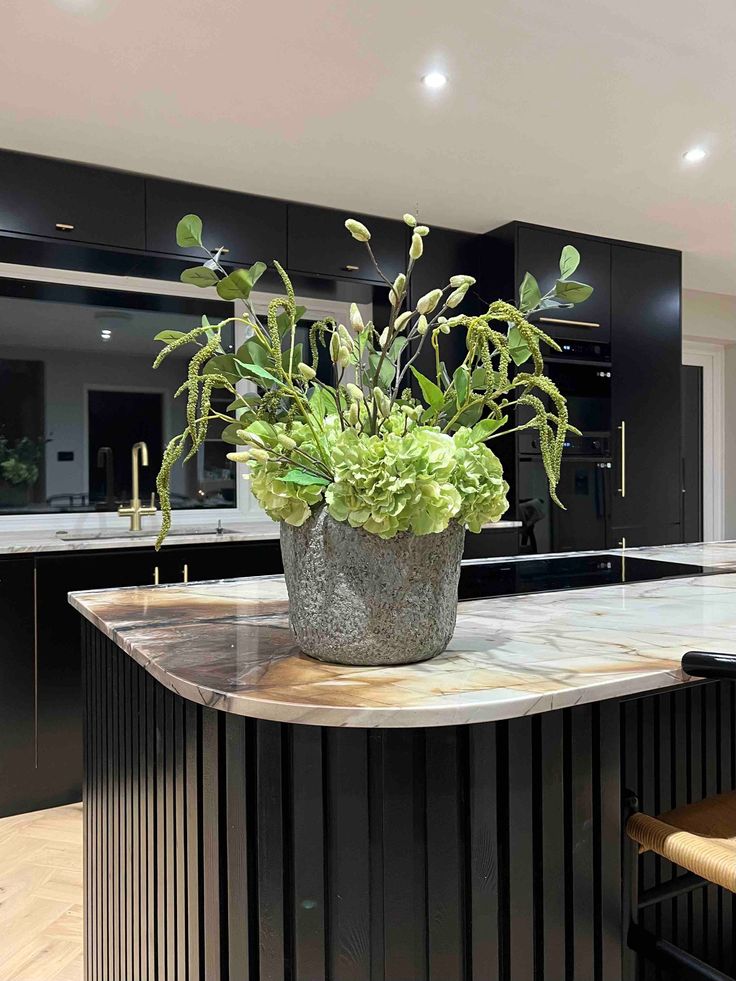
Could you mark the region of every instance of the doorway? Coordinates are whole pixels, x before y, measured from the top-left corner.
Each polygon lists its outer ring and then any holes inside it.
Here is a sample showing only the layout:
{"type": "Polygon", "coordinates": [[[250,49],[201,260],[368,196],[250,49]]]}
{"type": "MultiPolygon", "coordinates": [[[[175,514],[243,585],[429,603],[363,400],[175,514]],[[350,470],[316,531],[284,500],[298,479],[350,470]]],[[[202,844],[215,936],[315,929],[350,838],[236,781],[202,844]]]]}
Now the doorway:
{"type": "Polygon", "coordinates": [[[682,365],[682,475],[683,509],[682,515],[683,543],[694,543],[703,541],[703,367],[699,365],[682,365]]]}
{"type": "Polygon", "coordinates": [[[725,352],[723,344],[685,339],[683,346],[683,490],[683,539],[688,542],[699,540],[695,536],[700,519],[700,541],[723,541],[725,530],[725,352]],[[700,422],[695,422],[687,417],[689,411],[696,411],[700,408],[700,422]],[[698,517],[693,499],[698,497],[698,486],[702,500],[698,517]],[[687,368],[699,368],[699,373],[684,374],[687,368]]]}
{"type": "Polygon", "coordinates": [[[145,441],[149,452],[149,466],[140,468],[140,496],[143,501],[155,491],[155,479],[161,463],[163,442],[163,393],[156,392],[97,389],[89,389],[87,417],[88,443],[88,480],[90,504],[100,506],[127,502],[131,497],[132,479],[131,448],[135,442],[145,441]]]}

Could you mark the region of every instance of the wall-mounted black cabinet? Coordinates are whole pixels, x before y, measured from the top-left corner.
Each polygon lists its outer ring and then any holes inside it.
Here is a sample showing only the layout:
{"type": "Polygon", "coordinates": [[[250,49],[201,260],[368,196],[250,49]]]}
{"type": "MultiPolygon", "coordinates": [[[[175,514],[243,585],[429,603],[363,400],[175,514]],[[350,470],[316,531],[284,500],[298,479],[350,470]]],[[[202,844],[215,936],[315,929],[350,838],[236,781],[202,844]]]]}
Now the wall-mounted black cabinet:
{"type": "Polygon", "coordinates": [[[146,179],[146,248],[151,251],[195,257],[201,260],[205,256],[199,248],[180,248],[176,243],[176,225],[185,214],[197,214],[204,222],[204,243],[213,251],[222,245],[229,250],[222,258],[229,263],[249,265],[258,260],[271,264],[273,259],[286,263],[287,247],[286,233],[287,221],[287,203],[282,201],[203,186],[164,180],[146,179]]]}
{"type": "Polygon", "coordinates": [[[611,245],[608,241],[575,233],[514,222],[488,235],[491,252],[487,260],[497,289],[493,298],[511,299],[517,297],[518,288],[527,270],[536,277],[543,294],[553,287],[560,274],[559,265],[560,254],[565,245],[573,245],[581,254],[580,265],[571,278],[594,287],[593,294],[583,303],[571,309],[544,311],[535,318],[541,327],[555,338],[582,339],[607,343],[610,338],[611,298],[611,245]]]}
{"type": "Polygon", "coordinates": [[[326,208],[300,204],[290,204],[288,219],[288,267],[292,271],[336,278],[349,278],[379,283],[383,282],[370,259],[365,245],[354,240],[345,227],[345,218],[354,217],[366,224],[372,235],[371,244],[374,248],[378,262],[385,276],[392,281],[398,273],[404,270],[407,262],[408,228],[402,221],[350,213],[346,210],[326,208]]]}
{"type": "Polygon", "coordinates": [[[614,464],[615,483],[612,504],[611,546],[625,539],[628,546],[681,542],[681,371],[680,294],[681,260],[680,253],[614,245],[612,255],[612,377],[614,464]]]}
{"type": "Polygon", "coordinates": [[[0,230],[89,244],[112,246],[121,249],[143,249],[145,244],[144,221],[144,177],[112,170],[0,150],[0,230]]]}

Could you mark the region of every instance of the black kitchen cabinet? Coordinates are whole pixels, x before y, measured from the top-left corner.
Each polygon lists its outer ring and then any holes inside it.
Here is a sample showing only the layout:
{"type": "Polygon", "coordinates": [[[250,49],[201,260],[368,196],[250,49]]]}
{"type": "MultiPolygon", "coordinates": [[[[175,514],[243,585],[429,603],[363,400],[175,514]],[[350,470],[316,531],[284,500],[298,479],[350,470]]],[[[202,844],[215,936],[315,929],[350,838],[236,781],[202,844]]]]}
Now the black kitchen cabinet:
{"type": "Polygon", "coordinates": [[[151,548],[38,555],[34,557],[0,559],[0,622],[3,626],[3,642],[0,657],[0,737],[4,746],[0,755],[0,816],[73,802],[80,799],[82,768],[80,628],[78,615],[68,603],[68,593],[72,591],[154,584],[157,569],[159,582],[164,583],[274,574],[282,571],[279,541],[275,540],[192,546],[165,546],[158,554],[151,548]]]}
{"type": "Polygon", "coordinates": [[[537,278],[542,294],[548,291],[559,277],[559,261],[561,252],[565,245],[573,245],[581,254],[581,263],[570,279],[592,285],[593,294],[582,303],[570,309],[552,309],[544,311],[535,318],[540,327],[556,338],[581,339],[606,343],[610,340],[611,304],[611,247],[608,242],[560,231],[524,225],[519,225],[517,232],[517,260],[515,285],[517,289],[527,270],[537,278]]]}
{"type": "Polygon", "coordinates": [[[288,267],[290,271],[326,276],[332,278],[349,278],[379,283],[383,282],[370,259],[365,245],[353,239],[344,224],[347,218],[353,217],[365,223],[372,235],[371,244],[382,272],[392,282],[397,274],[405,269],[408,259],[409,230],[403,221],[357,214],[348,210],[332,209],[300,204],[288,204],[288,267]]]}
{"type": "Polygon", "coordinates": [[[612,256],[612,382],[614,466],[614,486],[610,546],[625,539],[628,546],[681,542],[681,288],[681,255],[676,252],[614,245],[612,256]]]}
{"type": "Polygon", "coordinates": [[[230,250],[221,257],[228,263],[249,265],[258,260],[271,264],[273,259],[286,263],[287,245],[286,235],[287,205],[283,201],[204,186],[164,180],[148,179],[146,183],[146,248],[151,251],[200,258],[206,257],[200,248],[180,248],[176,242],[176,225],[185,214],[196,214],[203,220],[203,242],[213,251],[222,246],[230,250]]]}
{"type": "Polygon", "coordinates": [[[144,179],[140,176],[107,169],[0,150],[0,230],[88,244],[114,246],[121,249],[143,249],[145,245],[144,216],[144,179]]]}
{"type": "Polygon", "coordinates": [[[519,552],[519,530],[514,528],[508,529],[483,529],[480,533],[466,532],[463,559],[476,559],[496,557],[516,556],[519,552]]]}
{"type": "Polygon", "coordinates": [[[0,644],[0,808],[0,817],[34,808],[35,738],[34,558],[12,558],[0,559],[0,624],[2,628],[2,640],[0,644]]]}

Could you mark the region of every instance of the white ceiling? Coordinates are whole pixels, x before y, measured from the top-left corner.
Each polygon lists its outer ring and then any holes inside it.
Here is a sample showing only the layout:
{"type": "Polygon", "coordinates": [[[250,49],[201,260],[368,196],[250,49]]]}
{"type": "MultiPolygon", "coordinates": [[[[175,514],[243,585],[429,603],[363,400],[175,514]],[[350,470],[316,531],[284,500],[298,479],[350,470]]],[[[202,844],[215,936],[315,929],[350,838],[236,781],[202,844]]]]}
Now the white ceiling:
{"type": "Polygon", "coordinates": [[[690,4],[668,0],[295,0],[259,3],[235,0],[4,0],[0,38],[0,145],[270,195],[390,215],[416,210],[426,222],[482,231],[514,218],[678,248],[685,252],[685,284],[692,288],[736,294],[736,127],[736,4],[729,0],[690,4]],[[417,79],[432,66],[444,68],[452,81],[441,93],[428,92],[417,79]],[[710,156],[699,166],[685,165],[681,153],[695,144],[707,147],[710,156]]]}

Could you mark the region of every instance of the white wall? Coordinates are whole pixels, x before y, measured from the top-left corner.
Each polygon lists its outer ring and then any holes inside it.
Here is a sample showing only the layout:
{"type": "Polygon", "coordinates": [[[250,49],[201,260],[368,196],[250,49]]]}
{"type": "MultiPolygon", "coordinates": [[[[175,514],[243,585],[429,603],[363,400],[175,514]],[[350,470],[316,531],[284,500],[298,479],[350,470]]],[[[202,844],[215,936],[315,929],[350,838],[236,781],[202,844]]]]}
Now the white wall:
{"type": "MultiPolygon", "coordinates": [[[[45,401],[46,435],[50,440],[46,447],[46,496],[65,493],[79,493],[87,489],[86,448],[84,444],[86,415],[86,388],[111,387],[157,390],[163,391],[165,441],[185,427],[185,411],[184,396],[174,402],[173,395],[185,377],[186,363],[183,359],[173,359],[153,372],[150,357],[123,356],[111,357],[107,351],[103,354],[78,351],[48,350],[29,348],[3,348],[2,357],[43,361],[45,365],[45,401]],[[58,451],[73,451],[73,461],[58,462],[58,451]]],[[[172,490],[184,493],[184,470],[177,466],[172,475],[172,490]]]]}
{"type": "Polygon", "coordinates": [[[725,446],[725,538],[736,539],[736,296],[691,290],[684,290],[683,295],[683,339],[718,343],[725,346],[725,446]]]}

